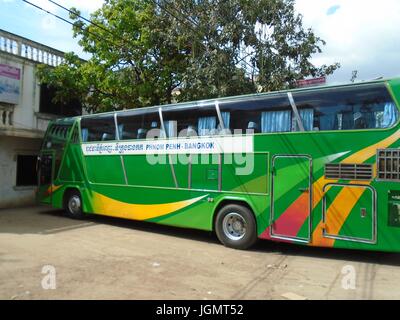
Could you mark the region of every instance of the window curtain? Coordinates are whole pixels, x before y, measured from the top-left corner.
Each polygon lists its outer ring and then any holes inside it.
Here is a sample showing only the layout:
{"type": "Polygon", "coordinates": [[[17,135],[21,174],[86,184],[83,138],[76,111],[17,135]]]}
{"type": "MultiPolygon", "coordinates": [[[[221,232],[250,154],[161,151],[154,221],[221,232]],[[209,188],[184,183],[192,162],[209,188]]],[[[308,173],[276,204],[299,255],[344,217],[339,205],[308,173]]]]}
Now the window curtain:
{"type": "MultiPolygon", "coordinates": [[[[300,109],[299,112],[300,117],[305,131],[311,131],[313,130],[314,118],[314,110],[310,108],[311,109],[300,109]]],[[[296,127],[297,131],[299,131],[297,123],[297,120],[296,123],[296,127]]]]}
{"type": "Polygon", "coordinates": [[[367,129],[368,128],[376,128],[377,124],[376,117],[374,113],[375,112],[364,112],[363,115],[365,119],[367,129]]]}
{"type": "Polygon", "coordinates": [[[262,112],[261,119],[261,130],[263,133],[280,132],[291,132],[291,111],[270,111],[268,112],[262,112]]]}
{"type": "Polygon", "coordinates": [[[164,121],[164,124],[166,137],[176,137],[177,132],[177,122],[175,121],[164,121]]]}
{"type": "Polygon", "coordinates": [[[354,129],[354,116],[352,112],[344,112],[343,114],[342,112],[341,126],[341,130],[350,130],[354,129]]]}
{"type": "Polygon", "coordinates": [[[229,129],[230,125],[230,112],[221,112],[221,116],[224,123],[224,127],[225,129],[229,129]]]}
{"type": "Polygon", "coordinates": [[[213,132],[216,128],[216,117],[200,117],[198,120],[198,134],[199,136],[212,135],[215,133],[213,132]]]}
{"type": "Polygon", "coordinates": [[[119,124],[118,127],[119,138],[122,139],[123,139],[124,134],[123,136],[124,131],[123,133],[124,129],[124,125],[123,124],[119,124]]]}
{"type": "Polygon", "coordinates": [[[398,117],[396,106],[393,104],[395,103],[386,103],[384,109],[382,125],[382,128],[388,128],[395,124],[395,123],[397,120],[397,115],[398,117]]]}
{"type": "Polygon", "coordinates": [[[87,142],[88,140],[88,129],[86,128],[82,128],[81,131],[82,136],[82,140],[83,142],[87,142]]]}
{"type": "Polygon", "coordinates": [[[221,116],[223,123],[224,130],[222,130],[222,126],[223,125],[219,124],[218,125],[219,134],[231,134],[230,129],[230,112],[221,112],[221,116]]]}
{"type": "Polygon", "coordinates": [[[342,121],[342,117],[341,114],[340,114],[328,113],[330,114],[325,114],[320,116],[319,119],[319,123],[320,125],[319,130],[335,130],[340,129],[338,124],[339,122],[341,126],[342,121]]]}

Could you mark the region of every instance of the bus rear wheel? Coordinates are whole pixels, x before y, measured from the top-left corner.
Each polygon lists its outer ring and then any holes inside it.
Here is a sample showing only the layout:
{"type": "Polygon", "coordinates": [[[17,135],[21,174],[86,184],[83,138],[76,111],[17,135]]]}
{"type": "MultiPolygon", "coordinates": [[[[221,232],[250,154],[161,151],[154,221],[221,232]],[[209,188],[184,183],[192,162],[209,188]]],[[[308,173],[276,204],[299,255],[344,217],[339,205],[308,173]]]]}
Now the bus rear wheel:
{"type": "Polygon", "coordinates": [[[250,248],[257,240],[257,230],[254,216],[250,209],[244,206],[236,204],[230,204],[223,207],[217,214],[215,222],[215,231],[217,236],[221,243],[228,247],[243,250],[250,248]]]}
{"type": "Polygon", "coordinates": [[[71,190],[69,191],[68,191],[65,197],[65,209],[67,214],[70,218],[77,219],[83,219],[84,215],[82,209],[82,200],[79,191],[75,190],[71,190]]]}

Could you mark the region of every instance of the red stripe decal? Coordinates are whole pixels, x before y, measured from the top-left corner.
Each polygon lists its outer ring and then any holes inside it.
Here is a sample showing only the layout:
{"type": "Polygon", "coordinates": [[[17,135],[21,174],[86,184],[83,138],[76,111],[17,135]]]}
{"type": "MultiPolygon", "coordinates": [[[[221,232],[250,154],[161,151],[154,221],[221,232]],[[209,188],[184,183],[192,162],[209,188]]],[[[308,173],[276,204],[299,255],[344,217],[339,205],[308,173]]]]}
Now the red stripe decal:
{"type": "MultiPolygon", "coordinates": [[[[274,222],[274,234],[279,234],[292,237],[296,237],[298,233],[309,215],[308,209],[309,197],[309,193],[303,193],[300,197],[296,199],[284,213],[274,222]]],[[[270,239],[270,228],[268,227],[260,236],[260,238],[265,239],[270,239]]]]}

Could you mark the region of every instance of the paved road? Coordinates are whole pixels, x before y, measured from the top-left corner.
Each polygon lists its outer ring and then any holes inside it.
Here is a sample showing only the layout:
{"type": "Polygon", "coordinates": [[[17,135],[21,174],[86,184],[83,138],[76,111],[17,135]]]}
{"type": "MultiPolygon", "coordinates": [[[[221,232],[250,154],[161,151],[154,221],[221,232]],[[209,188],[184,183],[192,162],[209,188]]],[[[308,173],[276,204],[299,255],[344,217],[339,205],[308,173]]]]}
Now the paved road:
{"type": "Polygon", "coordinates": [[[211,233],[101,217],[92,217],[83,221],[70,220],[60,211],[45,207],[31,207],[0,211],[0,299],[297,299],[400,299],[400,254],[378,253],[302,247],[261,241],[252,251],[239,251],[222,247],[211,233]],[[43,289],[42,285],[53,286],[53,269],[43,269],[47,264],[55,268],[56,289],[43,289]],[[343,289],[343,283],[351,289],[343,289]],[[355,279],[350,277],[355,270],[355,279]]]}

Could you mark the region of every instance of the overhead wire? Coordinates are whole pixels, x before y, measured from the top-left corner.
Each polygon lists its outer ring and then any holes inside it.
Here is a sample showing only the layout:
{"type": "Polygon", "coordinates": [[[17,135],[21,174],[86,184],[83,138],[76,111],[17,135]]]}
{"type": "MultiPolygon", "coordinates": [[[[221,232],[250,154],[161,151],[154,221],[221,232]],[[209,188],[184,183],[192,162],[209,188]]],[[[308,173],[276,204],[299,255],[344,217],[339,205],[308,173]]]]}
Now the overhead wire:
{"type": "MultiPolygon", "coordinates": [[[[39,6],[27,0],[21,0],[24,2],[46,13],[60,20],[73,26],[75,26],[76,25],[72,22],[66,19],[39,6]]],[[[94,33],[89,30],[85,30],[89,33],[101,40],[103,40],[100,36],[94,33]]],[[[83,31],[86,31],[81,28],[79,28],[83,31]]]]}

